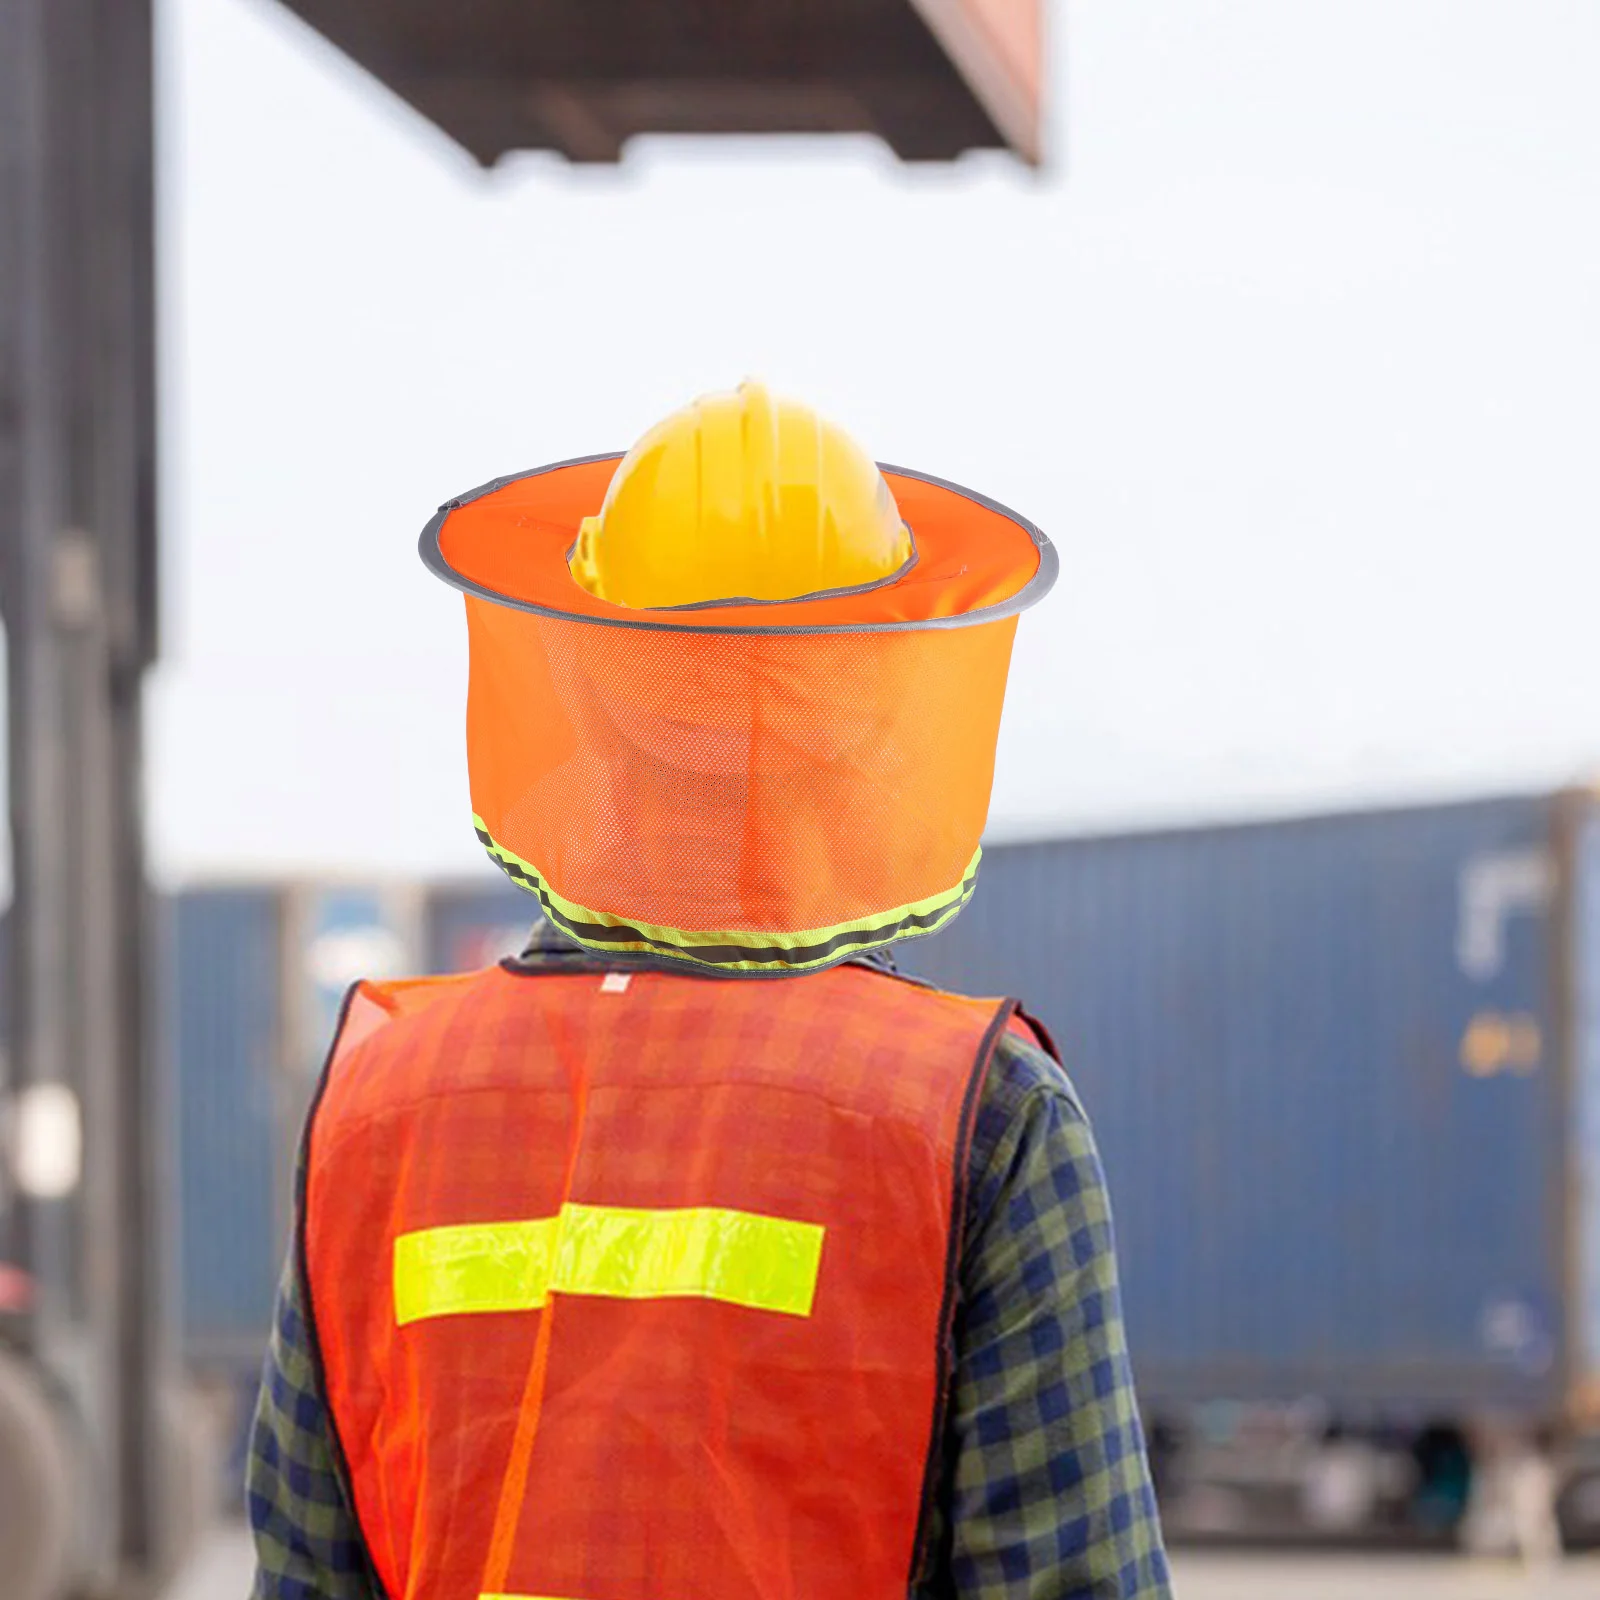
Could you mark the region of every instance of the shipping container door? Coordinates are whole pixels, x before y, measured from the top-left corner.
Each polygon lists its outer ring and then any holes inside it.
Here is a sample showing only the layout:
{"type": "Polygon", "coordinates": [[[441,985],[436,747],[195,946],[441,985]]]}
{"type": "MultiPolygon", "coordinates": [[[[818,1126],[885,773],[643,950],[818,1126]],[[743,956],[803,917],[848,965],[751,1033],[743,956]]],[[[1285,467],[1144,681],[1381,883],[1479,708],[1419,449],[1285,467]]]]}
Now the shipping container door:
{"type": "Polygon", "coordinates": [[[284,1241],[274,1210],[277,1156],[275,1087],[281,1043],[280,903],[277,894],[263,890],[185,892],[170,902],[170,1026],[175,1062],[182,1322],[187,1356],[201,1365],[228,1365],[261,1357],[284,1241]]]}
{"type": "Polygon", "coordinates": [[[329,1053],[347,991],[360,979],[383,981],[422,971],[418,932],[419,898],[415,889],[397,884],[303,883],[287,893],[283,953],[285,980],[285,1051],[278,1083],[278,1217],[287,1228],[293,1212],[293,1180],[306,1114],[329,1053]]]}
{"type": "Polygon", "coordinates": [[[430,973],[453,973],[479,970],[524,949],[536,922],[544,921],[537,899],[503,878],[470,885],[439,886],[429,894],[425,911],[424,944],[430,973]]]}
{"type": "Polygon", "coordinates": [[[1577,1272],[1575,1332],[1575,1390],[1583,1416],[1590,1427],[1600,1427],[1600,812],[1592,805],[1585,809],[1578,829],[1575,883],[1575,984],[1576,1004],[1574,1140],[1574,1241],[1577,1272]]]}
{"type": "Polygon", "coordinates": [[[1552,1131],[1560,1119],[1549,1024],[1547,808],[1519,801],[1282,824],[988,850],[974,903],[947,933],[905,949],[912,968],[958,988],[1017,993],[1051,1025],[1087,1103],[1106,1163],[1118,1223],[1131,1339],[1146,1395],[1159,1399],[1328,1397],[1429,1405],[1466,1397],[1540,1401],[1555,1383],[1560,1306],[1552,1131]]]}

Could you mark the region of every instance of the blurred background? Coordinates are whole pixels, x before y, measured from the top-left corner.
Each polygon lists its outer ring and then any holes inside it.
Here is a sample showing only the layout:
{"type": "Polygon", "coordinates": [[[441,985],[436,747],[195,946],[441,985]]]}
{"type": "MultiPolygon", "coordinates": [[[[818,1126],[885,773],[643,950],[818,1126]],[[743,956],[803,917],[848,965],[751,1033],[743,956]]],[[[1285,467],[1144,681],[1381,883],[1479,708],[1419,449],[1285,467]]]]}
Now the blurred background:
{"type": "Polygon", "coordinates": [[[1600,421],[1600,10],[1580,0],[1117,0],[674,0],[540,0],[0,0],[0,588],[7,638],[9,841],[0,1088],[0,1566],[9,1600],[244,1593],[250,1561],[237,1527],[243,1434],[287,1234],[294,1141],[344,988],[353,978],[479,966],[522,942],[533,905],[491,874],[468,823],[461,604],[415,560],[415,536],[440,500],[501,473],[626,445],[661,414],[750,373],[824,408],[882,458],[975,486],[1041,523],[1061,550],[1062,582],[1018,632],[981,891],[950,931],[905,948],[907,967],[955,987],[1020,994],[1053,1031],[1098,1128],[1119,1222],[1130,1333],[1182,1593],[1595,1592],[1592,1557],[1528,1577],[1485,1561],[1600,1540],[1600,421]]]}

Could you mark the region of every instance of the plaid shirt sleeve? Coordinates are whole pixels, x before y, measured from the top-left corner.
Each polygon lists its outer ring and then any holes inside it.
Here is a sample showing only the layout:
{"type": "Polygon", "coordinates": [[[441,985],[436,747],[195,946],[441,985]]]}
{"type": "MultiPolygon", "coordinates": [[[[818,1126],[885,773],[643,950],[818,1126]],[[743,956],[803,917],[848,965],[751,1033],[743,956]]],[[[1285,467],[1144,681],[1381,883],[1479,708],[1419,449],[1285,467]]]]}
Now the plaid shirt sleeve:
{"type": "Polygon", "coordinates": [[[292,1258],[283,1275],[251,1436],[246,1477],[246,1504],[258,1558],[252,1600],[379,1600],[369,1572],[359,1527],[346,1501],[312,1357],[297,1266],[292,1258]]]}
{"type": "Polygon", "coordinates": [[[1110,1214],[1100,1161],[1084,1110],[1063,1070],[1046,1054],[1008,1035],[997,1050],[975,1128],[955,1338],[956,1358],[938,1495],[928,1531],[934,1575],[916,1592],[920,1600],[1170,1600],[1171,1588],[1124,1332],[1110,1214]]]}
{"type": "MultiPolygon", "coordinates": [[[[919,1600],[1169,1600],[1170,1588],[1124,1340],[1104,1183],[1087,1121],[1066,1077],[1044,1053],[1008,1036],[999,1048],[979,1110],[971,1163],[952,1394],[937,1500],[928,1532],[933,1572],[914,1592],[919,1600]]],[[[253,1600],[380,1600],[339,1475],[309,1347],[298,1273],[292,1263],[284,1276],[252,1433],[246,1497],[259,1560],[253,1600]]]]}

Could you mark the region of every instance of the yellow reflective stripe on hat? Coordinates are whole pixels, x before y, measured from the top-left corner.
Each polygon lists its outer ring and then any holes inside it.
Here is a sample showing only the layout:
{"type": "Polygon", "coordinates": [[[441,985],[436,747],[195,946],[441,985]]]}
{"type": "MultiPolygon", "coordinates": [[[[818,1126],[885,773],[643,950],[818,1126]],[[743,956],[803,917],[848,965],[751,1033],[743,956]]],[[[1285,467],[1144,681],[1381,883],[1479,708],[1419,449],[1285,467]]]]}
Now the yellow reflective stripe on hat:
{"type": "Polygon", "coordinates": [[[619,952],[674,957],[698,965],[738,971],[799,971],[828,966],[881,944],[938,931],[962,909],[974,889],[983,851],[976,848],[958,883],[942,891],[882,913],[829,926],[782,933],[746,930],[685,930],[633,921],[587,908],[560,895],[536,867],[495,841],[482,817],[473,814],[474,827],[490,858],[514,881],[534,894],[554,923],[580,944],[602,953],[619,952]]]}
{"type": "Polygon", "coordinates": [[[811,1314],[825,1230],[819,1225],[722,1208],[636,1209],[568,1203],[556,1217],[498,1223],[456,1225],[409,1232],[396,1238],[393,1262],[395,1318],[399,1326],[431,1317],[536,1310],[553,1293],[628,1299],[685,1297],[708,1298],[754,1309],[799,1316],[811,1314]]]}

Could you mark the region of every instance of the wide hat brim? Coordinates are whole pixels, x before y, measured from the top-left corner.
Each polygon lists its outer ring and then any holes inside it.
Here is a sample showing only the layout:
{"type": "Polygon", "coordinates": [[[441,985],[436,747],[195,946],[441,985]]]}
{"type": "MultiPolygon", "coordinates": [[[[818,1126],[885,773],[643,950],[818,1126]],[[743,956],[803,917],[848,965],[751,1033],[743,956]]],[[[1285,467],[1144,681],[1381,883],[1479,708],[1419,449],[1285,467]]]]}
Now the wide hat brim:
{"type": "Polygon", "coordinates": [[[424,561],[437,576],[469,595],[541,615],[608,626],[700,633],[822,633],[957,627],[997,620],[1028,608],[1048,592],[1058,573],[1056,549],[1037,526],[990,498],[929,475],[887,465],[880,467],[916,544],[916,560],[889,581],[853,592],[778,601],[741,601],[677,610],[635,610],[593,597],[573,580],[567,560],[583,519],[599,512],[622,452],[567,461],[498,479],[446,502],[428,523],[418,545],[424,561]]]}

